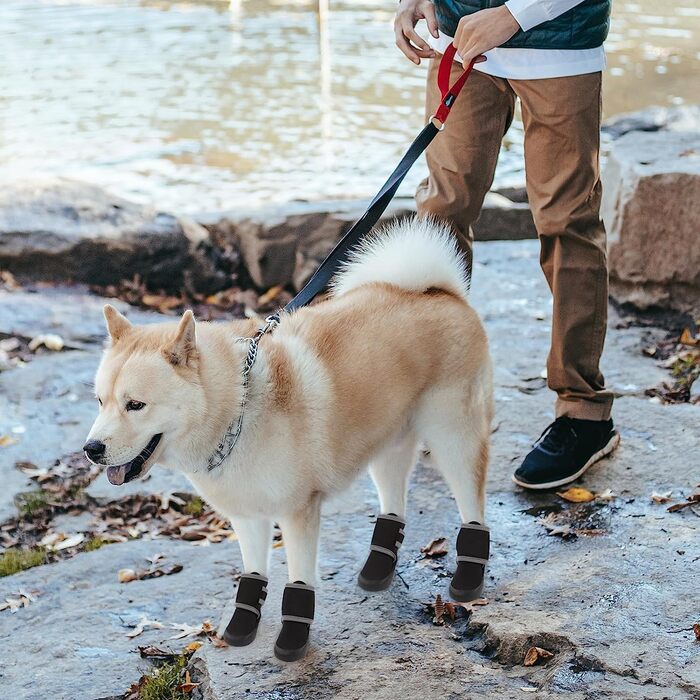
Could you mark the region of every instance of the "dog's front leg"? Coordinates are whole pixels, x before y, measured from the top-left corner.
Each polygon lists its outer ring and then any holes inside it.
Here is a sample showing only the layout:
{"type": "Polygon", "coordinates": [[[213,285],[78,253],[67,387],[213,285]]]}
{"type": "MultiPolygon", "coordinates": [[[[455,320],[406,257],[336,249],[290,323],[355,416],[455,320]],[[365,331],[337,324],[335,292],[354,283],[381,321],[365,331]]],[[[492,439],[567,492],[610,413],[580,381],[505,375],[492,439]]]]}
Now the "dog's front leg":
{"type": "Polygon", "coordinates": [[[317,578],[317,559],[321,500],[319,495],[314,495],[303,509],[281,519],[280,524],[286,551],[289,581],[284,590],[282,606],[282,628],[277,639],[274,650],[277,658],[286,661],[294,661],[303,657],[308,649],[311,624],[314,618],[315,600],[314,586],[317,578]]]}
{"type": "Polygon", "coordinates": [[[239,543],[243,560],[244,572],[240,578],[235,603],[235,611],[223,635],[226,642],[233,646],[244,646],[251,643],[255,638],[261,615],[261,608],[267,594],[267,581],[270,545],[272,533],[272,521],[264,518],[248,519],[238,518],[232,521],[239,543]]]}

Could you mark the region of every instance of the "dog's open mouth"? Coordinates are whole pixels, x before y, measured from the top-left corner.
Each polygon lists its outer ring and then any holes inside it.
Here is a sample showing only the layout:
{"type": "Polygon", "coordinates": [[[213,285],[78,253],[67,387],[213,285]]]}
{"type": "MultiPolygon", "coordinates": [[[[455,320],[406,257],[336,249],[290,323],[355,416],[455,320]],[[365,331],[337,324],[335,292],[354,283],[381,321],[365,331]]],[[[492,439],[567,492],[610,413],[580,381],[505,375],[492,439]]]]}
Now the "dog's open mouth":
{"type": "Polygon", "coordinates": [[[141,451],[137,457],[125,464],[107,467],[107,479],[114,485],[121,485],[130,481],[138,477],[142,472],[144,466],[153,454],[162,437],[162,433],[153,436],[145,448],[141,451]]]}

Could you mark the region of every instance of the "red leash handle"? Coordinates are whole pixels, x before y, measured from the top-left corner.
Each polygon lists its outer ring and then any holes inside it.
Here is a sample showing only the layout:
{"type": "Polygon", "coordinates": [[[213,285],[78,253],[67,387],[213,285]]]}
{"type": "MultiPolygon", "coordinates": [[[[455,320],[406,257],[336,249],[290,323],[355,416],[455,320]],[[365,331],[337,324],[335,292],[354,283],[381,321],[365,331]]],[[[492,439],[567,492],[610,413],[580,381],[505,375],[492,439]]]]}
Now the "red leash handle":
{"type": "Polygon", "coordinates": [[[438,70],[437,83],[441,93],[441,102],[437,110],[431,119],[439,122],[439,127],[441,130],[445,122],[456,99],[472,71],[475,64],[481,56],[472,60],[452,86],[449,84],[452,66],[457,50],[451,42],[442,57],[438,70]]]}

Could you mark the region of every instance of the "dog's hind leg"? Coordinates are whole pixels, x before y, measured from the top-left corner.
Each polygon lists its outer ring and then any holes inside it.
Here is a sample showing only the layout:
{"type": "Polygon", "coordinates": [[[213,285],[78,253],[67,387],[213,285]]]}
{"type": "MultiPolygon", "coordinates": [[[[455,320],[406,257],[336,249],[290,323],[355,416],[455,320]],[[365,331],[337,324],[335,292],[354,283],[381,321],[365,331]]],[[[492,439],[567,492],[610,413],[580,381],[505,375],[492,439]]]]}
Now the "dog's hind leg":
{"type": "Polygon", "coordinates": [[[271,520],[260,518],[251,519],[237,518],[232,523],[239,542],[243,560],[244,572],[240,577],[235,602],[235,611],[223,634],[227,643],[234,646],[244,646],[251,643],[255,638],[261,614],[261,609],[267,594],[267,579],[272,528],[271,520]]]}
{"type": "Polygon", "coordinates": [[[462,520],[462,524],[457,540],[457,566],[450,587],[450,594],[453,599],[461,601],[473,600],[481,595],[489,553],[489,530],[484,524],[485,498],[485,484],[489,453],[491,411],[488,404],[471,403],[457,397],[442,397],[432,411],[426,411],[426,419],[422,434],[431,453],[431,461],[442,474],[456,499],[462,520]]]}
{"type": "Polygon", "coordinates": [[[289,583],[285,587],[282,604],[282,628],[275,643],[274,652],[277,658],[284,661],[294,661],[300,659],[305,655],[309,645],[310,627],[313,621],[315,609],[315,594],[314,587],[317,577],[317,560],[321,501],[320,494],[314,494],[305,507],[294,513],[282,517],[279,522],[282,532],[287,558],[289,583]]]}
{"type": "Polygon", "coordinates": [[[374,457],[368,468],[378,493],[380,504],[380,513],[375,524],[371,542],[369,555],[358,577],[358,583],[364,590],[375,591],[384,590],[391,585],[398,559],[398,551],[404,538],[404,531],[407,489],[409,478],[416,457],[416,444],[415,433],[411,430],[407,430],[379,454],[374,457]]]}

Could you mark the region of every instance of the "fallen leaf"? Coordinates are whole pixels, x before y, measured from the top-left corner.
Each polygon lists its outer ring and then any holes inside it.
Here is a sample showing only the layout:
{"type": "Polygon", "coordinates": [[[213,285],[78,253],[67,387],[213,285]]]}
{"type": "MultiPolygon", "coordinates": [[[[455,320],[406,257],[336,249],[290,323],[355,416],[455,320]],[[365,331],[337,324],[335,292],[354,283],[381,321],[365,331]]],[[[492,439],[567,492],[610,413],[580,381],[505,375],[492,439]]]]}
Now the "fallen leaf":
{"type": "Polygon", "coordinates": [[[577,503],[589,502],[595,500],[595,495],[587,489],[580,487],[572,487],[563,492],[557,492],[557,495],[568,502],[577,503]]]}
{"type": "Polygon", "coordinates": [[[693,630],[695,637],[696,641],[700,641],[700,623],[696,623],[694,624],[693,625],[693,630]]]}
{"type": "Polygon", "coordinates": [[[8,447],[17,443],[18,441],[17,439],[9,435],[2,435],[0,438],[0,447],[8,447]]]}
{"type": "Polygon", "coordinates": [[[444,537],[440,537],[435,539],[434,539],[427,545],[421,548],[421,551],[426,558],[436,558],[444,556],[448,553],[448,540],[444,537]]]}
{"type": "Polygon", "coordinates": [[[277,285],[272,287],[266,292],[259,297],[258,302],[258,306],[263,306],[273,301],[283,290],[282,286],[277,285]]]}
{"type": "Polygon", "coordinates": [[[681,334],[678,343],[689,346],[700,346],[700,336],[696,337],[691,332],[688,328],[685,328],[681,334]]]}
{"type": "Polygon", "coordinates": [[[656,504],[661,504],[666,503],[670,501],[672,495],[672,491],[668,491],[668,492],[661,494],[654,492],[651,496],[651,501],[656,504]]]}
{"type": "Polygon", "coordinates": [[[532,646],[527,650],[522,664],[527,667],[536,665],[540,661],[546,661],[555,655],[551,652],[538,646],[532,646]]]}
{"type": "Polygon", "coordinates": [[[125,568],[127,569],[120,569],[118,572],[118,579],[120,583],[126,583],[139,579],[135,571],[136,570],[125,568]]]}
{"type": "Polygon", "coordinates": [[[671,506],[667,508],[667,512],[676,512],[699,503],[700,503],[700,484],[695,487],[695,488],[687,498],[685,502],[678,503],[671,506]]]}
{"type": "Polygon", "coordinates": [[[70,536],[62,535],[60,540],[55,544],[51,547],[56,551],[59,551],[75,547],[82,543],[85,539],[85,533],[77,533],[70,536]]]}
{"type": "Polygon", "coordinates": [[[202,642],[196,641],[189,643],[185,648],[185,652],[189,653],[193,653],[194,652],[202,646],[202,642]]]}
{"type": "Polygon", "coordinates": [[[180,655],[171,650],[150,645],[148,646],[140,646],[138,647],[140,655],[144,658],[164,660],[168,659],[172,659],[180,655]]]}
{"type": "Polygon", "coordinates": [[[606,490],[596,495],[596,499],[602,501],[609,501],[617,498],[617,494],[616,494],[610,489],[606,489],[606,490]]]}
{"type": "Polygon", "coordinates": [[[191,693],[197,686],[198,688],[199,683],[194,683],[192,682],[189,670],[186,670],[185,677],[185,682],[178,686],[178,690],[185,693],[191,693]]]}
{"type": "Polygon", "coordinates": [[[64,349],[65,344],[63,338],[56,334],[40,334],[31,340],[28,345],[28,349],[34,353],[39,347],[44,346],[49,350],[58,352],[64,349]]]}
{"type": "Polygon", "coordinates": [[[132,638],[140,635],[147,629],[161,629],[164,627],[163,623],[156,620],[150,620],[143,614],[138,622],[132,631],[126,634],[127,637],[132,638]]]}
{"type": "Polygon", "coordinates": [[[217,636],[211,636],[210,639],[213,646],[217,648],[225,648],[229,646],[221,637],[217,636]]]}
{"type": "Polygon", "coordinates": [[[9,597],[5,598],[5,601],[0,603],[0,612],[8,608],[12,614],[16,613],[22,607],[26,608],[37,599],[35,597],[36,593],[33,594],[23,589],[20,589],[16,595],[18,597],[9,597]]]}
{"type": "Polygon", "coordinates": [[[171,639],[182,639],[191,636],[207,635],[213,633],[214,629],[209,620],[205,622],[198,626],[194,626],[187,624],[183,624],[173,623],[169,625],[171,629],[179,630],[181,631],[177,634],[169,638],[171,639]]]}

